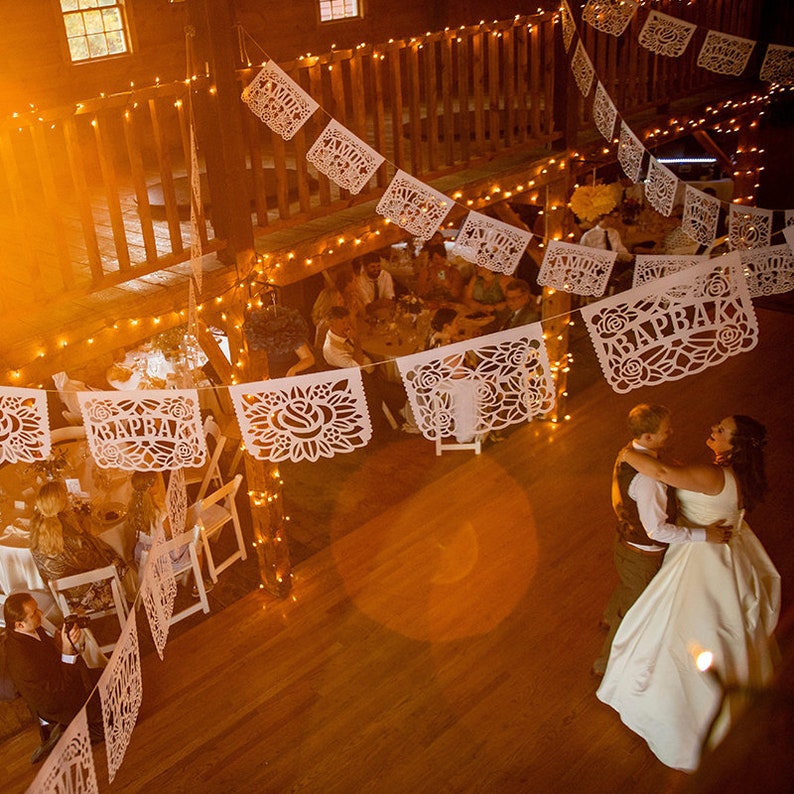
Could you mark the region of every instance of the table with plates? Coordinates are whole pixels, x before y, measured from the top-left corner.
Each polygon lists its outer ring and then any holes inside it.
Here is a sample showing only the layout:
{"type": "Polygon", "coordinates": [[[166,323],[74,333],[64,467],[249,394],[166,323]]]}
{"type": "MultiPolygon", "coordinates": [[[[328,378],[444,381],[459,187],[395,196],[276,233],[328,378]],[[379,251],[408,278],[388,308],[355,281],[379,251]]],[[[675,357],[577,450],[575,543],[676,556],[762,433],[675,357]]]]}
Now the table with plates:
{"type": "MultiPolygon", "coordinates": [[[[54,472],[64,479],[72,495],[75,508],[89,511],[91,516],[90,526],[95,535],[100,538],[125,560],[131,561],[135,539],[128,530],[126,519],[126,507],[132,494],[131,473],[118,470],[105,470],[95,466],[84,440],[54,446],[51,461],[59,460],[54,472]]],[[[6,594],[20,590],[46,591],[47,587],[37,569],[30,548],[29,529],[38,488],[47,480],[47,473],[40,467],[25,463],[6,464],[0,468],[0,590],[6,594]]]]}
{"type": "Polygon", "coordinates": [[[123,359],[114,363],[106,372],[106,380],[111,387],[120,391],[127,391],[149,389],[168,389],[173,388],[198,389],[200,409],[211,411],[216,414],[222,411],[217,399],[213,385],[202,368],[208,360],[206,355],[196,343],[185,350],[165,352],[148,342],[138,348],[128,351],[123,359]]]}
{"type": "MultiPolygon", "coordinates": [[[[430,323],[435,310],[426,306],[417,314],[379,310],[375,316],[370,318],[361,335],[361,348],[374,361],[387,363],[386,376],[391,380],[399,381],[400,377],[393,359],[413,354],[424,350],[430,329],[430,323]]],[[[480,336],[483,327],[494,321],[492,315],[486,315],[462,304],[448,303],[443,305],[456,310],[458,314],[459,337],[455,341],[460,341],[480,336]]]]}

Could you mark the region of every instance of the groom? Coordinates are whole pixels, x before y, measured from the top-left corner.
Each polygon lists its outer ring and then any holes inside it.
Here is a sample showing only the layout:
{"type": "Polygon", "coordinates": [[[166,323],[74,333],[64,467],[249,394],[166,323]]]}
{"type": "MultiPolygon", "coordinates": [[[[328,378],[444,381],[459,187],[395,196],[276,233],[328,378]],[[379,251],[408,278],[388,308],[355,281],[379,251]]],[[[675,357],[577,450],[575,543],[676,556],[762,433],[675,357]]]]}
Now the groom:
{"type": "MultiPolygon", "coordinates": [[[[668,544],[697,541],[723,543],[731,530],[720,520],[704,528],[693,528],[675,525],[676,503],[673,489],[638,472],[622,460],[619,454],[614,467],[612,485],[612,502],[617,518],[617,536],[614,548],[614,560],[620,581],[609,599],[600,625],[608,632],[600,654],[590,671],[598,677],[604,674],[615,634],[622,618],[661,567],[668,544]]],[[[662,405],[638,404],[628,414],[628,425],[634,449],[656,458],[672,434],[670,410],[662,405]]]]}

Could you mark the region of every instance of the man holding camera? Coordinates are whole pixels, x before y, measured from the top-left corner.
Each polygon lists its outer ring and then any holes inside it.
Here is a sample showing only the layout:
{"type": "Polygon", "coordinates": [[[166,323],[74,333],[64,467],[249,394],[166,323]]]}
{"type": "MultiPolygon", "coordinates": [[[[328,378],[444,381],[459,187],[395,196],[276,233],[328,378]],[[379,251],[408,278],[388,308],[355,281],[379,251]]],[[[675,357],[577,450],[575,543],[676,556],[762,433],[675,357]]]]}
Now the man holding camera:
{"type": "MultiPolygon", "coordinates": [[[[80,655],[84,642],[80,626],[77,621],[68,619],[55,637],[50,637],[42,626],[42,613],[34,597],[27,593],[16,593],[7,597],[4,606],[6,634],[7,670],[20,694],[32,710],[41,720],[66,727],[87,701],[94,687],[89,671],[80,655]]],[[[92,742],[103,738],[101,714],[97,697],[93,697],[87,712],[92,742]]],[[[44,742],[50,750],[61,731],[55,729],[55,741],[44,742]]]]}

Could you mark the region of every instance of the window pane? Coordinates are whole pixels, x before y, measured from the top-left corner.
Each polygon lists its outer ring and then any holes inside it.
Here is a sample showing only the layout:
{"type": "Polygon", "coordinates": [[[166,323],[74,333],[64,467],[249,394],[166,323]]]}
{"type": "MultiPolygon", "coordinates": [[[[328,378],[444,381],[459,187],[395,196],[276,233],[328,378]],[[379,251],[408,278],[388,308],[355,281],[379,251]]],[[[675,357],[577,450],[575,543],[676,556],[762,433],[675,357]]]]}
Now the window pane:
{"type": "Polygon", "coordinates": [[[76,14],[71,14],[64,17],[64,22],[68,39],[74,36],[81,36],[85,33],[85,29],[83,23],[82,15],[78,13],[76,14]]]}
{"type": "Polygon", "coordinates": [[[72,61],[106,57],[110,55],[118,55],[129,51],[124,12],[124,0],[61,0],[65,28],[72,61]]]}
{"type": "Polygon", "coordinates": [[[99,34],[97,35],[91,35],[87,37],[90,57],[92,58],[105,56],[108,55],[107,43],[104,34],[99,34]]]}
{"type": "Polygon", "coordinates": [[[83,17],[87,34],[104,32],[104,28],[102,20],[102,13],[98,11],[83,12],[83,17]]]}
{"type": "Polygon", "coordinates": [[[69,39],[70,56],[71,54],[72,61],[76,61],[88,59],[89,55],[87,43],[84,37],[69,39]]]}
{"type": "Polygon", "coordinates": [[[126,52],[126,44],[123,35],[118,31],[112,31],[106,34],[108,50],[109,54],[120,54],[126,52]]]}
{"type": "Polygon", "coordinates": [[[358,0],[319,0],[320,21],[329,21],[333,20],[358,17],[358,0]]]}
{"type": "Polygon", "coordinates": [[[101,11],[104,24],[104,29],[107,31],[118,31],[123,29],[121,15],[118,9],[114,8],[115,9],[105,9],[101,11]]]}

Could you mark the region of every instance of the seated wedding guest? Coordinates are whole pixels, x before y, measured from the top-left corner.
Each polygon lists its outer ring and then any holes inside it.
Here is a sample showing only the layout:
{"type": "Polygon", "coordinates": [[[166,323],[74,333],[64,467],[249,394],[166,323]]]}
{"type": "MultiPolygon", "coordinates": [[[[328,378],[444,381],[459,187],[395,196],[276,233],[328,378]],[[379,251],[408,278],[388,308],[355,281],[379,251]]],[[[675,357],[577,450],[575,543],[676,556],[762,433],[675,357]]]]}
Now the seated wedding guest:
{"type": "Polygon", "coordinates": [[[27,592],[10,594],[5,601],[3,610],[6,629],[6,663],[8,672],[18,691],[38,719],[54,724],[49,733],[42,730],[43,745],[33,754],[32,763],[41,760],[54,746],[63,730],[88,701],[87,713],[91,742],[102,741],[104,733],[98,694],[88,700],[94,687],[94,673],[88,669],[80,654],[85,642],[80,626],[73,624],[69,627],[65,624],[54,637],[49,636],[42,626],[42,613],[34,597],[27,592]]]}
{"type": "Polygon", "coordinates": [[[327,329],[326,319],[328,312],[332,306],[344,306],[348,309],[355,325],[364,315],[364,306],[356,286],[356,278],[351,268],[347,267],[330,277],[324,273],[329,283],[317,296],[311,312],[311,319],[315,329],[314,347],[318,350],[322,349],[327,329]]]}
{"type": "Polygon", "coordinates": [[[541,319],[537,306],[536,298],[532,295],[529,284],[522,279],[511,279],[505,286],[505,296],[508,313],[501,323],[499,330],[505,330],[536,322],[541,319]]]}
{"type": "Polygon", "coordinates": [[[395,296],[394,284],[391,274],[382,268],[379,254],[371,254],[363,258],[360,272],[354,281],[359,298],[366,308],[378,308],[385,305],[394,300],[395,296]]]}
{"type": "Polygon", "coordinates": [[[134,471],[131,476],[132,495],[127,506],[127,517],[126,522],[129,533],[135,537],[134,552],[134,557],[136,565],[140,566],[141,555],[144,550],[148,551],[152,547],[154,529],[163,514],[163,510],[156,500],[152,490],[157,480],[157,473],[149,471],[134,471]]]}
{"type": "MultiPolygon", "coordinates": [[[[87,516],[74,510],[70,505],[68,491],[63,481],[54,480],[45,483],[39,491],[31,524],[30,540],[32,556],[41,575],[47,581],[82,573],[114,564],[123,579],[127,567],[112,548],[91,533],[87,516]]],[[[104,582],[79,586],[65,591],[66,599],[73,611],[100,609],[114,603],[109,583],[104,582]]]]}
{"type": "Polygon", "coordinates": [[[596,225],[584,233],[581,238],[579,244],[591,248],[617,252],[618,256],[617,261],[626,262],[631,260],[631,255],[623,243],[618,230],[612,227],[612,221],[609,215],[599,215],[596,220],[596,225]]]}
{"type": "Polygon", "coordinates": [[[422,299],[440,302],[459,302],[463,299],[464,283],[461,273],[447,261],[445,245],[433,245],[428,248],[428,265],[418,276],[416,285],[417,293],[422,299]]]}
{"type": "Polygon", "coordinates": [[[292,377],[313,367],[315,363],[314,354],[308,342],[309,331],[306,322],[297,310],[286,306],[268,306],[262,309],[251,312],[244,324],[244,331],[250,347],[254,351],[265,351],[267,358],[267,377],[271,379],[292,377]]]}
{"type": "Polygon", "coordinates": [[[447,345],[460,340],[460,329],[458,323],[458,313],[455,309],[444,307],[436,311],[430,321],[430,331],[425,344],[425,350],[433,349],[447,345]]]}
{"type": "MultiPolygon", "coordinates": [[[[507,304],[504,290],[509,279],[506,275],[495,272],[486,267],[477,265],[474,273],[465,288],[464,295],[464,301],[470,308],[491,314],[499,321],[503,318],[507,304]]],[[[491,329],[487,327],[482,331],[486,333],[491,329]]]]}
{"type": "Polygon", "coordinates": [[[327,364],[334,368],[349,368],[356,367],[362,369],[364,388],[373,428],[385,429],[385,418],[381,406],[384,402],[393,417],[399,417],[408,397],[401,384],[387,381],[378,375],[370,358],[363,352],[357,330],[353,324],[349,311],[344,307],[333,306],[329,311],[327,318],[328,330],[323,348],[323,356],[327,364]]]}

